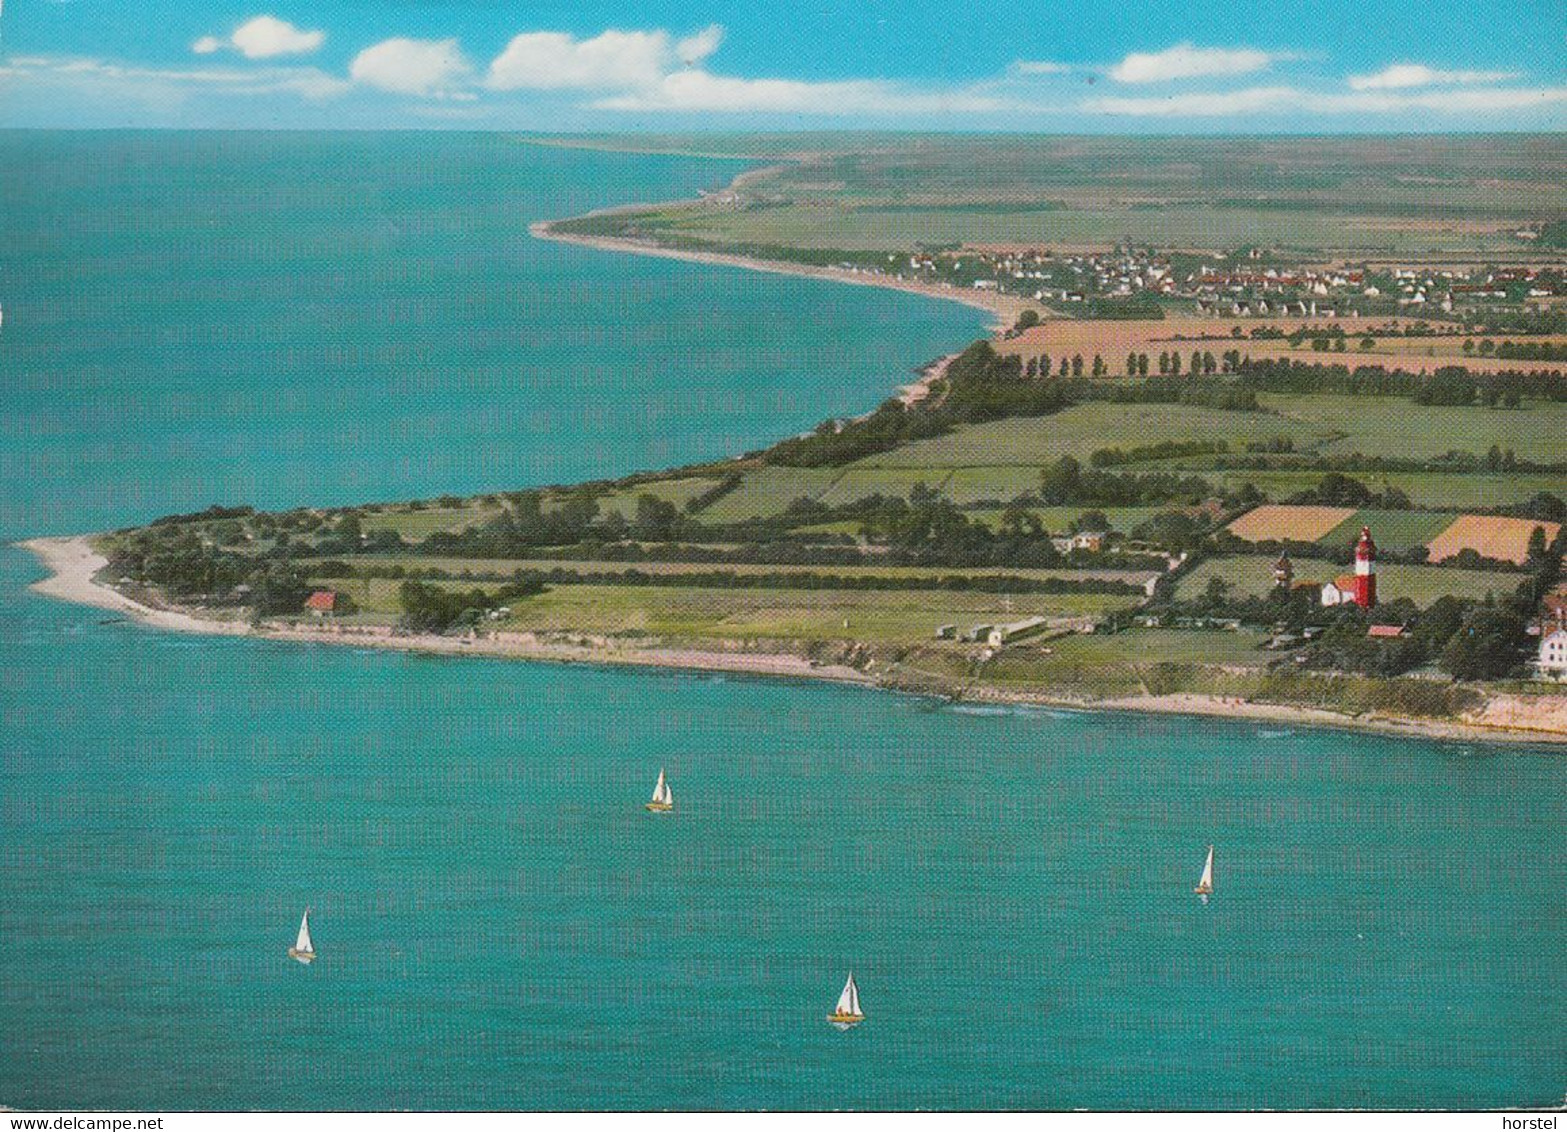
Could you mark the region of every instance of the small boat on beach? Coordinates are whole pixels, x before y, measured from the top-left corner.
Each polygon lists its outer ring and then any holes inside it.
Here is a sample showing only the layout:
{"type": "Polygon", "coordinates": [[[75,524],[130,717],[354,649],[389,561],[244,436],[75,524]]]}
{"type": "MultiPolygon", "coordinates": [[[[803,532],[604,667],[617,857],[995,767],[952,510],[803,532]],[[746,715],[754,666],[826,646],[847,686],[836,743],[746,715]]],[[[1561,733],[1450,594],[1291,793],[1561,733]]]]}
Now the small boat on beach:
{"type": "Polygon", "coordinates": [[[666,778],[665,771],[661,768],[651,800],[645,804],[645,809],[651,812],[669,812],[673,809],[672,794],[666,778]]]}
{"type": "Polygon", "coordinates": [[[833,1013],[827,1016],[827,1020],[840,1030],[846,1030],[862,1022],[865,1017],[861,1009],[856,981],[851,970],[833,1013]]]}
{"type": "Polygon", "coordinates": [[[302,964],[309,965],[316,957],[309,929],[309,916],[310,910],[308,906],[302,917],[295,945],[288,949],[288,955],[302,964]]]}
{"type": "Polygon", "coordinates": [[[1214,847],[1209,845],[1206,861],[1199,882],[1193,891],[1201,897],[1203,904],[1208,903],[1208,897],[1214,892],[1213,876],[1214,854],[1214,847]]]}

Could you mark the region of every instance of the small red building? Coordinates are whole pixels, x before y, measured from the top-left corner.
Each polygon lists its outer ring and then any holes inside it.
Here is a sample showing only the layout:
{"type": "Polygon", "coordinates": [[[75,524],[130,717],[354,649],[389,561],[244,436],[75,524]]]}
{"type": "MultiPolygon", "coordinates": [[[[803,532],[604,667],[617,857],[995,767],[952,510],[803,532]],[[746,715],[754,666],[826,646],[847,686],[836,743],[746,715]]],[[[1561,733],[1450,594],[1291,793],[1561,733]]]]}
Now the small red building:
{"type": "Polygon", "coordinates": [[[305,608],[315,616],[322,617],[332,614],[335,610],[336,594],[332,591],[316,591],[309,596],[305,603],[305,608]]]}

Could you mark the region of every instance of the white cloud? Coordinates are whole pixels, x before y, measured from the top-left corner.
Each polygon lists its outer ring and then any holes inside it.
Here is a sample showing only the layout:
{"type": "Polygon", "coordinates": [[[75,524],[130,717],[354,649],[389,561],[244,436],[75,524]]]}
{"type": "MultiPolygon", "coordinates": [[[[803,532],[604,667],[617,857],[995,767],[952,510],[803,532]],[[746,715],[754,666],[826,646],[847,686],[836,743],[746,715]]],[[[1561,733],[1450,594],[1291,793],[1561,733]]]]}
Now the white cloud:
{"type": "Polygon", "coordinates": [[[1072,65],[1051,61],[1016,60],[1012,65],[1011,69],[1014,73],[1024,75],[1051,75],[1068,73],[1073,70],[1072,65]]]}
{"type": "MultiPolygon", "coordinates": [[[[653,87],[678,64],[677,45],[667,31],[623,31],[611,29],[584,41],[559,32],[530,32],[516,36],[490,65],[486,85],[497,90],[535,89],[540,90],[617,90],[653,87]]],[[[696,52],[696,62],[717,48],[722,30],[713,27],[680,43],[696,52]]]]}
{"type": "Polygon", "coordinates": [[[1108,71],[1110,77],[1122,83],[1147,83],[1194,77],[1244,74],[1266,69],[1274,62],[1291,58],[1289,54],[1268,52],[1252,48],[1199,48],[1188,42],[1175,45],[1163,51],[1150,53],[1131,53],[1108,71]]]}
{"type": "Polygon", "coordinates": [[[676,45],[676,56],[684,66],[693,67],[714,53],[722,43],[725,30],[719,25],[714,24],[695,34],[680,40],[676,45]]]}
{"type": "Polygon", "coordinates": [[[191,45],[191,52],[202,55],[215,53],[223,47],[223,42],[217,38],[209,35],[198,38],[191,45]]]}
{"type": "Polygon", "coordinates": [[[312,52],[319,48],[325,40],[325,33],[319,30],[304,30],[268,14],[253,18],[242,25],[232,34],[231,42],[245,57],[254,59],[312,52]]]}
{"type": "Polygon", "coordinates": [[[1218,117],[1286,111],[1299,111],[1318,114],[1391,114],[1421,111],[1452,113],[1539,109],[1567,101],[1567,87],[1429,91],[1414,93],[1364,91],[1350,94],[1314,92],[1286,86],[1271,86],[1224,92],[1195,92],[1159,98],[1109,97],[1085,101],[1080,108],[1088,112],[1125,116],[1170,117],[1218,117]]]}
{"type": "Polygon", "coordinates": [[[213,67],[161,68],[130,65],[92,58],[52,56],[13,57],[9,73],[52,84],[66,83],[79,88],[132,93],[138,96],[161,92],[167,98],[178,97],[182,92],[197,89],[218,93],[247,95],[290,92],[312,99],[323,99],[346,93],[352,85],[315,67],[213,67]]]}
{"type": "Polygon", "coordinates": [[[392,38],[365,49],[354,58],[349,69],[350,76],[357,82],[386,91],[432,97],[472,97],[454,93],[471,75],[471,67],[463,56],[455,38],[435,41],[403,38],[392,38]]]}
{"type": "Polygon", "coordinates": [[[1519,77],[1519,72],[1464,70],[1448,71],[1438,70],[1419,64],[1394,64],[1377,73],[1350,77],[1347,84],[1356,91],[1400,89],[1435,85],[1480,84],[1506,81],[1519,77]]]}
{"type": "Polygon", "coordinates": [[[598,95],[589,105],[593,109],[623,111],[656,111],[842,114],[933,114],[1003,110],[1006,104],[979,91],[923,92],[875,79],[816,82],[769,78],[754,79],[717,75],[700,66],[723,42],[724,29],[716,24],[679,40],[665,30],[638,31],[608,30],[584,40],[559,32],[529,32],[515,36],[490,66],[484,85],[498,91],[530,90],[583,91],[598,95]]]}
{"type": "Polygon", "coordinates": [[[802,113],[831,116],[854,114],[885,115],[971,113],[985,113],[1009,109],[1011,104],[977,91],[962,89],[946,92],[919,92],[879,80],[812,82],[778,79],[748,79],[714,75],[704,70],[687,70],[666,75],[656,86],[600,99],[592,104],[595,108],[628,111],[683,111],[777,113],[802,113]]]}

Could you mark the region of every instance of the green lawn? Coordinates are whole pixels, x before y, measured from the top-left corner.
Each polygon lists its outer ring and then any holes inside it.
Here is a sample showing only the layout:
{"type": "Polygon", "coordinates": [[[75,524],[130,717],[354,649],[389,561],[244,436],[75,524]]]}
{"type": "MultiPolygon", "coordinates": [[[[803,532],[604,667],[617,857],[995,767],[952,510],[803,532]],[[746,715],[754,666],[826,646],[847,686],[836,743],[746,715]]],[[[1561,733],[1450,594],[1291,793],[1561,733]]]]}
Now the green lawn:
{"type": "MultiPolygon", "coordinates": [[[[1489,592],[1499,598],[1512,593],[1528,575],[1504,572],[1476,571],[1392,563],[1378,563],[1378,595],[1385,602],[1406,596],[1422,608],[1449,594],[1475,600],[1483,599],[1489,592]]],[[[1223,578],[1237,595],[1263,595],[1272,588],[1272,556],[1251,555],[1209,559],[1180,579],[1177,596],[1185,600],[1199,596],[1213,576],[1223,578]]],[[[1351,567],[1318,560],[1301,559],[1295,563],[1295,581],[1313,580],[1322,583],[1349,571],[1351,567]]]]}

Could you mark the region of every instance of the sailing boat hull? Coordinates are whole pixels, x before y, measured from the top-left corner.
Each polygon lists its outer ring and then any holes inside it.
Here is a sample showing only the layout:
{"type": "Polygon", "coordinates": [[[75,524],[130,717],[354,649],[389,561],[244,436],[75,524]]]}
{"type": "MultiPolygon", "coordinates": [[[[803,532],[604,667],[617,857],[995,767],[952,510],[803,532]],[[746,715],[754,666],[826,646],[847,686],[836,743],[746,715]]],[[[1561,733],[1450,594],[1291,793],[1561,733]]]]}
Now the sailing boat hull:
{"type": "Polygon", "coordinates": [[[832,1025],[841,1030],[846,1030],[864,1021],[864,1015],[853,1015],[838,1013],[827,1015],[827,1019],[832,1025]]]}
{"type": "Polygon", "coordinates": [[[660,802],[649,802],[645,804],[645,809],[650,812],[658,813],[669,812],[673,809],[672,804],[660,802]]]}
{"type": "Polygon", "coordinates": [[[312,951],[302,951],[297,948],[292,947],[288,949],[289,957],[305,965],[311,964],[316,959],[316,954],[312,951]]]}

